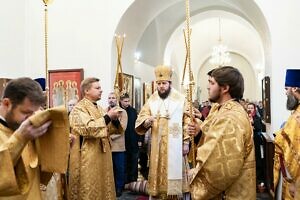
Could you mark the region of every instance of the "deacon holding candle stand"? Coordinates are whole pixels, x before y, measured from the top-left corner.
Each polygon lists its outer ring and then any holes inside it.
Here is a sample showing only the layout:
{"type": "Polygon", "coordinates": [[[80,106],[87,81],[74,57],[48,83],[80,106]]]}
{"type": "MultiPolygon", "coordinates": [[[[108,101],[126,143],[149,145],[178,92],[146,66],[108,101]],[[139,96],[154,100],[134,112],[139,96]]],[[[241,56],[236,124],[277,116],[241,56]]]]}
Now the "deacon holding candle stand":
{"type": "Polygon", "coordinates": [[[208,85],[209,100],[214,103],[209,114],[202,124],[196,123],[190,123],[188,126],[188,132],[192,135],[197,135],[201,129],[202,135],[197,148],[196,162],[196,166],[190,170],[189,174],[191,178],[191,189],[192,199],[199,200],[216,199],[237,200],[235,199],[252,200],[256,200],[256,187],[255,160],[252,127],[249,120],[248,115],[242,106],[238,101],[243,97],[244,87],[244,80],[238,69],[230,66],[224,66],[213,70],[209,72],[208,85]]]}

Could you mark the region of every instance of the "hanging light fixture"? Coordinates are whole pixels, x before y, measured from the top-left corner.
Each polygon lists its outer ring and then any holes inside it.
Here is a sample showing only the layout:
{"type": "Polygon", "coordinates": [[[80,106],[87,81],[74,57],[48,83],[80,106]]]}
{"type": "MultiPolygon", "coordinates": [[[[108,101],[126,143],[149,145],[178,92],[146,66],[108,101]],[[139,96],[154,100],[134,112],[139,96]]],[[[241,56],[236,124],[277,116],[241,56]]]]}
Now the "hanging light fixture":
{"type": "Polygon", "coordinates": [[[209,61],[212,64],[217,67],[225,66],[226,64],[230,63],[231,59],[230,56],[230,52],[229,54],[228,50],[227,46],[226,46],[222,44],[221,31],[221,20],[219,16],[219,32],[218,45],[217,45],[213,47],[211,57],[209,61]]]}

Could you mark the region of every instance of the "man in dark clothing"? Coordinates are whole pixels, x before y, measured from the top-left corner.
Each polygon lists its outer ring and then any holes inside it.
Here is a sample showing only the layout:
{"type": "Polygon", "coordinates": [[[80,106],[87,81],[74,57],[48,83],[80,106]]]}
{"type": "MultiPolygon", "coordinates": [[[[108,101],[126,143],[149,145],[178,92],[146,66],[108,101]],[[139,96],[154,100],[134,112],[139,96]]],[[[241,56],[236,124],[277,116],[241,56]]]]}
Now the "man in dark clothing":
{"type": "Polygon", "coordinates": [[[256,106],[254,103],[248,103],[247,108],[249,119],[253,128],[253,134],[255,150],[256,168],[256,180],[257,184],[265,183],[266,178],[265,175],[265,165],[266,163],[264,150],[266,145],[265,140],[262,134],[261,135],[262,129],[262,125],[261,117],[257,115],[256,106]]]}
{"type": "Polygon", "coordinates": [[[205,120],[205,119],[208,115],[210,111],[211,107],[209,104],[209,101],[205,101],[204,103],[203,101],[203,104],[200,110],[200,111],[202,115],[201,120],[205,120]]]}
{"type": "Polygon", "coordinates": [[[135,124],[137,117],[137,112],[132,106],[131,108],[129,96],[126,92],[125,94],[121,95],[120,100],[120,106],[124,109],[125,109],[127,113],[128,119],[127,127],[125,131],[125,142],[126,154],[125,152],[126,158],[126,172],[125,183],[128,183],[136,181],[138,176],[138,155],[139,149],[142,145],[143,139],[143,137],[138,135],[135,130],[135,124]]]}
{"type": "Polygon", "coordinates": [[[264,119],[264,109],[262,101],[259,101],[257,106],[257,110],[262,120],[264,119]]]}

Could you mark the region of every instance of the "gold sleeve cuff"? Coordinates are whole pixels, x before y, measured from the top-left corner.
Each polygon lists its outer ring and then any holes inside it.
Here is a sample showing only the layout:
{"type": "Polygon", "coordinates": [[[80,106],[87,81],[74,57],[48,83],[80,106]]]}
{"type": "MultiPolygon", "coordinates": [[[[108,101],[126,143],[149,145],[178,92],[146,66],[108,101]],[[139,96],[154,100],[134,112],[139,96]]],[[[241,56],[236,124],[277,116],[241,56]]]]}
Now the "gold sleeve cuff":
{"type": "Polygon", "coordinates": [[[144,135],[147,131],[149,128],[145,128],[144,125],[144,123],[147,118],[148,117],[138,117],[138,119],[136,121],[135,128],[136,132],[140,135],[144,135]]]}

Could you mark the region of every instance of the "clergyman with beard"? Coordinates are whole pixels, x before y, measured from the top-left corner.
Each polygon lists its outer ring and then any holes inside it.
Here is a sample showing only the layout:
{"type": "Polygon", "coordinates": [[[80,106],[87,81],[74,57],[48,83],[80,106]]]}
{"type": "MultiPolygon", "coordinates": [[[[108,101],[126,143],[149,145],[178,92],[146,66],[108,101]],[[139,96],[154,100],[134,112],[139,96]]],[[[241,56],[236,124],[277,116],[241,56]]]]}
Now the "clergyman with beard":
{"type": "Polygon", "coordinates": [[[288,110],[291,111],[291,114],[283,128],[276,132],[275,145],[274,168],[274,187],[276,191],[276,199],[300,199],[300,134],[300,69],[289,69],[286,71],[285,88],[287,97],[287,101],[286,105],[288,110]]]}
{"type": "Polygon", "coordinates": [[[244,86],[244,80],[242,75],[237,68],[226,66],[215,69],[209,73],[208,84],[208,93],[210,102],[214,103],[207,118],[201,124],[197,123],[189,123],[188,128],[188,132],[192,135],[197,135],[201,129],[202,135],[197,150],[196,163],[196,167],[190,170],[189,174],[191,178],[191,191],[192,199],[198,200],[219,199],[234,200],[238,199],[249,200],[256,200],[256,186],[255,163],[254,145],[252,127],[250,123],[248,115],[243,107],[238,101],[243,98],[244,86]]]}
{"type": "Polygon", "coordinates": [[[157,91],[152,94],[141,110],[136,121],[136,130],[138,134],[145,134],[148,129],[151,128],[151,144],[150,163],[148,179],[148,187],[147,187],[150,198],[166,199],[170,196],[186,199],[189,199],[189,189],[187,179],[187,170],[186,155],[189,150],[189,137],[185,131],[184,126],[187,125],[188,117],[184,115],[185,105],[185,97],[177,91],[171,86],[171,79],[172,71],[170,67],[160,65],[155,68],[157,91]]]}
{"type": "Polygon", "coordinates": [[[28,118],[44,104],[46,99],[40,86],[37,82],[29,78],[18,78],[10,81],[4,90],[0,105],[0,199],[20,199],[24,200],[31,199],[41,199],[40,186],[40,169],[37,160],[37,154],[34,143],[34,139],[39,137],[46,133],[51,121],[46,122],[39,127],[34,127],[28,118]]]}

